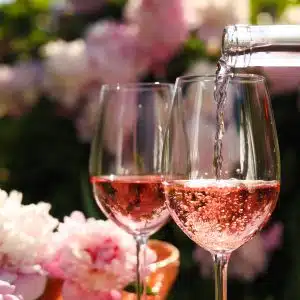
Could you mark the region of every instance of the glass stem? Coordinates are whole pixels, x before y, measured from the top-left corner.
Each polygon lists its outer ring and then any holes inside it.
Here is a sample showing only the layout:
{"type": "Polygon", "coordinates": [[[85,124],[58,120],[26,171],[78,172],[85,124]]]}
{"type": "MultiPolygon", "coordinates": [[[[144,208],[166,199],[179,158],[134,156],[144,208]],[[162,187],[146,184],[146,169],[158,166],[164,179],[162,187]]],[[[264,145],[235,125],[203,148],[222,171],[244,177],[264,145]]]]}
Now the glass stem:
{"type": "Polygon", "coordinates": [[[137,279],[136,277],[137,283],[137,300],[141,300],[146,299],[146,281],[144,276],[145,272],[144,268],[146,263],[146,247],[148,239],[146,236],[140,235],[139,236],[135,236],[136,246],[137,263],[136,266],[136,273],[137,279]]]}
{"type": "Polygon", "coordinates": [[[212,253],[212,255],[214,263],[215,285],[215,300],[227,300],[227,269],[230,256],[230,253],[212,253]]]}

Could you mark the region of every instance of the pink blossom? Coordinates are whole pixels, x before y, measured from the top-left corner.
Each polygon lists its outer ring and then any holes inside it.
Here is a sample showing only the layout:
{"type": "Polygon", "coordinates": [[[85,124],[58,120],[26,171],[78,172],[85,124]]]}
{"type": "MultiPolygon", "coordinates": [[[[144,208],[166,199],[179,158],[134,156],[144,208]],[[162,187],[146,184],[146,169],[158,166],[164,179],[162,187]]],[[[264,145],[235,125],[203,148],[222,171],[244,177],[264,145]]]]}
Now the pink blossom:
{"type": "Polygon", "coordinates": [[[120,291],[116,290],[106,291],[105,292],[101,291],[88,291],[82,288],[81,285],[75,283],[70,281],[67,281],[64,285],[63,287],[62,294],[64,300],[84,299],[87,300],[118,300],[122,299],[120,291]]]}
{"type": "MultiPolygon", "coordinates": [[[[260,274],[264,273],[267,269],[271,253],[279,248],[281,244],[282,235],[283,231],[283,227],[281,223],[276,223],[267,230],[254,236],[250,241],[232,253],[229,264],[228,271],[229,277],[238,279],[244,281],[252,281],[260,274]]],[[[194,258],[196,262],[198,262],[202,276],[209,277],[213,275],[213,268],[212,259],[210,253],[199,247],[197,247],[194,253],[194,258]]]]}
{"type": "Polygon", "coordinates": [[[24,300],[23,297],[17,294],[15,294],[15,286],[5,281],[0,280],[0,299],[3,300],[24,300]]]}
{"type": "Polygon", "coordinates": [[[291,92],[296,91],[299,89],[300,81],[300,68],[298,67],[263,67],[262,70],[268,81],[268,86],[269,84],[270,91],[273,95],[280,94],[290,93],[291,92]]]}
{"type": "Polygon", "coordinates": [[[283,225],[280,223],[275,223],[270,229],[265,231],[261,233],[263,239],[264,247],[267,252],[273,251],[279,248],[281,248],[280,247],[282,243],[283,225]]]}
{"type": "Polygon", "coordinates": [[[132,133],[138,117],[137,104],[137,93],[134,89],[130,90],[122,89],[117,92],[113,92],[111,96],[114,97],[114,101],[108,101],[106,108],[106,113],[103,120],[105,127],[103,134],[103,140],[105,148],[112,154],[116,154],[119,146],[117,145],[116,140],[123,139],[123,143],[127,143],[126,142],[132,133]],[[119,129],[122,128],[122,131],[119,129]]]}
{"type": "Polygon", "coordinates": [[[75,124],[77,131],[78,136],[80,140],[84,142],[88,142],[92,139],[97,120],[97,114],[99,106],[99,93],[100,87],[96,85],[96,88],[89,88],[86,92],[85,99],[86,101],[80,111],[80,113],[77,117],[75,121],[75,124]]]}
{"type": "Polygon", "coordinates": [[[77,13],[91,13],[96,11],[94,10],[99,10],[105,4],[106,0],[68,0],[67,5],[68,3],[67,7],[71,9],[73,11],[77,13]]]}
{"type": "MultiPolygon", "coordinates": [[[[166,61],[170,58],[185,40],[188,34],[188,29],[184,14],[182,0],[163,1],[159,0],[143,0],[139,6],[134,7],[134,11],[128,14],[131,19],[131,22],[137,25],[138,29],[138,39],[145,52],[151,57],[153,63],[158,63],[166,61]]],[[[131,1],[129,1],[129,6],[131,1]]]]}
{"type": "Polygon", "coordinates": [[[39,298],[43,293],[46,286],[47,279],[47,275],[33,274],[24,274],[16,272],[9,272],[4,270],[0,270],[0,280],[4,280],[4,281],[14,285],[15,287],[15,294],[22,295],[22,299],[27,300],[34,300],[39,298]]]}
{"type": "Polygon", "coordinates": [[[150,57],[144,54],[140,46],[139,36],[138,36],[136,27],[109,21],[100,21],[89,28],[86,35],[86,41],[87,53],[89,60],[90,71],[95,77],[103,83],[111,83],[136,81],[139,75],[143,74],[148,69],[150,62],[150,57]]]}
{"type": "MultiPolygon", "coordinates": [[[[114,89],[104,95],[105,99],[103,100],[108,100],[105,105],[106,112],[103,119],[104,128],[103,137],[104,146],[110,153],[115,154],[117,150],[116,138],[117,140],[121,133],[124,140],[129,137],[136,123],[137,117],[137,94],[135,90],[125,89],[120,88],[120,90],[114,89]],[[109,98],[113,98],[112,102],[109,98]],[[119,131],[121,127],[123,131],[119,131]]],[[[92,138],[93,130],[95,127],[97,121],[99,106],[99,88],[90,88],[89,92],[86,92],[87,100],[80,114],[76,120],[76,126],[79,137],[84,142],[88,141],[92,138]]]]}
{"type": "Polygon", "coordinates": [[[5,65],[0,65],[0,93],[1,95],[0,116],[9,115],[18,115],[35,104],[38,99],[38,94],[40,91],[40,87],[41,87],[39,79],[40,73],[40,69],[39,65],[32,63],[21,63],[13,66],[5,65]]]}
{"type": "MultiPolygon", "coordinates": [[[[86,291],[90,293],[85,295],[92,297],[98,293],[111,292],[114,290],[119,290],[135,279],[136,253],[135,242],[132,236],[126,233],[120,229],[110,221],[96,220],[92,218],[86,219],[82,213],[78,212],[73,212],[70,217],[65,217],[64,222],[60,224],[51,244],[52,250],[52,255],[49,260],[45,262],[45,269],[49,272],[50,276],[64,278],[64,285],[65,293],[72,293],[86,291]]],[[[155,261],[156,257],[153,251],[147,249],[147,265],[155,261]]],[[[81,299],[81,297],[76,298],[81,299]]]]}

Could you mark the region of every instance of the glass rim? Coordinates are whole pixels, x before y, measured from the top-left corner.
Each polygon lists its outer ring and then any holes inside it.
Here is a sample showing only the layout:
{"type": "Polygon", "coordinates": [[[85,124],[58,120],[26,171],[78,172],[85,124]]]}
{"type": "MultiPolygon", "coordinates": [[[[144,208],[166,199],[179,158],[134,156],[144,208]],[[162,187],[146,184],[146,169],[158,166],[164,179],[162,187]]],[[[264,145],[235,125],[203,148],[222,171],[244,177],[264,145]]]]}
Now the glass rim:
{"type": "Polygon", "coordinates": [[[101,87],[102,92],[103,91],[106,90],[135,90],[139,89],[140,90],[150,90],[156,88],[173,88],[174,86],[174,84],[173,83],[154,81],[156,82],[139,82],[133,83],[135,82],[125,83],[103,84],[101,87]]]}
{"type": "MultiPolygon", "coordinates": [[[[234,76],[229,76],[229,82],[254,83],[263,82],[265,82],[266,78],[262,75],[251,73],[231,73],[229,74],[234,76]]],[[[216,74],[205,74],[203,75],[186,75],[177,77],[176,81],[177,85],[179,82],[184,83],[201,82],[210,81],[214,81],[216,76],[214,75],[216,74]]]]}

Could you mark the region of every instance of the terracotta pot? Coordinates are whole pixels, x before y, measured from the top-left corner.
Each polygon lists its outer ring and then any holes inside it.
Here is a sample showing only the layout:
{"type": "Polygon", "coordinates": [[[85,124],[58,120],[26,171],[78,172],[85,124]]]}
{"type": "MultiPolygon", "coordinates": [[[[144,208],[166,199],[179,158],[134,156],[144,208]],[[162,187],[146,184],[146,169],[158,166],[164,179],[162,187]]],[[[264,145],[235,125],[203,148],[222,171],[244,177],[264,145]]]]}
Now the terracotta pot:
{"type": "MultiPolygon", "coordinates": [[[[157,240],[150,240],[148,245],[156,252],[157,256],[157,261],[152,265],[153,270],[147,279],[148,284],[156,294],[155,296],[147,296],[147,300],[165,300],[176,279],[178,274],[180,261],[179,260],[179,253],[178,249],[174,246],[166,242],[157,240]]],[[[61,295],[62,281],[55,279],[49,279],[46,289],[43,295],[39,300],[63,300],[61,295]]],[[[136,300],[136,294],[130,293],[123,291],[122,294],[122,300],[136,300]]]]}

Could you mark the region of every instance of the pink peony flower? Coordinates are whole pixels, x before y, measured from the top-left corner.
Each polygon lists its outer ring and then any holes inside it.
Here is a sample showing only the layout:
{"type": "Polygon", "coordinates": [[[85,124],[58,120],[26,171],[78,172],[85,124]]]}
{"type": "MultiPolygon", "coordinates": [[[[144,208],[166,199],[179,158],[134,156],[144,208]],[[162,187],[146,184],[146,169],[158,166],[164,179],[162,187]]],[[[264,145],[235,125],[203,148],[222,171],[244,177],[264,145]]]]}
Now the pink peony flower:
{"type": "Polygon", "coordinates": [[[15,293],[15,286],[5,281],[0,280],[0,299],[3,300],[24,300],[24,298],[22,296],[15,293]]]}
{"type": "Polygon", "coordinates": [[[35,104],[38,99],[38,94],[40,90],[41,86],[39,78],[41,72],[40,68],[38,64],[30,63],[23,63],[21,64],[17,64],[13,66],[4,65],[0,65],[0,95],[1,93],[0,102],[0,116],[11,115],[19,115],[25,110],[31,107],[35,104]]]}
{"type": "Polygon", "coordinates": [[[182,0],[163,1],[157,0],[142,0],[140,5],[136,5],[135,0],[128,2],[128,6],[133,8],[132,10],[127,7],[125,10],[130,21],[138,26],[138,41],[145,51],[152,59],[153,64],[167,61],[185,40],[188,34],[188,29],[184,14],[182,0]]]}
{"type": "Polygon", "coordinates": [[[68,0],[67,4],[67,8],[68,8],[76,13],[91,13],[96,11],[97,10],[101,9],[101,7],[105,4],[106,0],[68,0]]]}
{"type": "Polygon", "coordinates": [[[93,137],[93,135],[97,120],[99,105],[99,93],[100,87],[96,86],[95,88],[89,88],[86,92],[86,100],[80,112],[75,121],[75,125],[77,130],[77,134],[80,140],[84,142],[90,142],[93,137]]]}
{"type": "Polygon", "coordinates": [[[282,243],[283,225],[280,223],[275,223],[270,229],[265,231],[261,233],[263,239],[264,249],[268,252],[274,251],[280,247],[282,243]]]}
{"type": "MultiPolygon", "coordinates": [[[[65,217],[64,222],[59,225],[58,230],[54,235],[52,246],[52,255],[48,261],[46,261],[44,266],[51,276],[58,277],[64,279],[64,294],[71,295],[77,291],[79,294],[86,290],[86,297],[93,297],[99,293],[106,293],[121,289],[135,279],[136,255],[135,241],[131,236],[120,229],[110,221],[96,220],[92,218],[86,219],[82,213],[78,212],[73,212],[70,217],[65,217]]],[[[146,253],[147,261],[147,265],[155,261],[156,257],[153,251],[148,248],[146,253]]],[[[78,295],[78,299],[82,298],[78,295]]]]}
{"type": "Polygon", "coordinates": [[[283,94],[293,92],[299,90],[300,82],[299,78],[300,74],[300,68],[298,67],[263,67],[262,70],[268,81],[268,85],[270,89],[271,94],[275,95],[278,94],[283,94]]]}
{"type": "MultiPolygon", "coordinates": [[[[229,264],[228,271],[228,276],[237,279],[244,281],[252,281],[260,274],[266,271],[271,253],[280,247],[283,230],[283,225],[280,223],[275,223],[272,227],[265,231],[254,236],[250,241],[232,253],[229,264]]],[[[213,267],[211,255],[209,252],[199,247],[197,247],[194,253],[194,258],[196,262],[198,262],[202,276],[209,277],[213,275],[213,267]]]]}
{"type": "Polygon", "coordinates": [[[22,295],[22,299],[27,300],[34,300],[39,298],[43,293],[46,286],[47,279],[47,275],[33,274],[24,274],[16,272],[9,272],[4,270],[0,270],[0,280],[4,280],[10,284],[14,285],[15,289],[15,294],[22,295]]]}
{"type": "Polygon", "coordinates": [[[116,290],[106,291],[105,292],[101,291],[97,291],[93,292],[89,291],[83,289],[80,285],[70,281],[68,281],[64,284],[62,292],[63,298],[65,300],[83,299],[88,300],[119,300],[122,298],[120,292],[116,290]]]}
{"type": "Polygon", "coordinates": [[[91,26],[88,30],[86,36],[86,44],[90,70],[94,77],[104,83],[111,83],[136,81],[139,75],[143,74],[148,69],[150,62],[150,58],[142,52],[136,27],[117,23],[110,21],[101,21],[91,26]]]}
{"type": "MultiPolygon", "coordinates": [[[[115,154],[118,147],[116,141],[121,134],[124,141],[131,135],[137,120],[137,94],[135,90],[123,89],[118,90],[116,89],[111,89],[113,90],[105,95],[105,101],[109,97],[113,99],[113,101],[108,101],[105,106],[106,112],[103,121],[104,126],[103,137],[104,146],[110,153],[115,154]],[[119,131],[121,127],[123,131],[119,131]]],[[[87,98],[84,107],[80,110],[80,114],[77,118],[75,122],[78,134],[80,139],[85,142],[90,140],[92,138],[96,123],[99,116],[99,87],[90,88],[86,95],[87,98]]]]}

